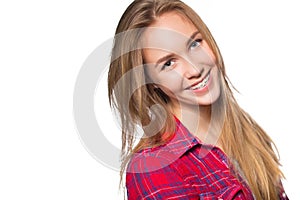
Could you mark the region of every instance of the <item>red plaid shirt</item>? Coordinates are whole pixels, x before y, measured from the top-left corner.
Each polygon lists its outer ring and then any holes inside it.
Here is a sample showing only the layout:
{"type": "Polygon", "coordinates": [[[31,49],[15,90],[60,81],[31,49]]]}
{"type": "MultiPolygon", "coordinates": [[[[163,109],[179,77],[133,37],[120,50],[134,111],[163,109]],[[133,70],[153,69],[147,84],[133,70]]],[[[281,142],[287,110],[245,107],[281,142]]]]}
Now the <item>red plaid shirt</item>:
{"type": "MultiPolygon", "coordinates": [[[[139,199],[151,200],[155,199],[160,200],[171,199],[192,200],[196,199],[207,200],[227,199],[244,200],[254,200],[252,193],[246,182],[238,175],[239,179],[235,177],[230,169],[228,159],[221,149],[215,146],[203,144],[200,140],[192,135],[181,123],[177,118],[177,124],[176,131],[172,139],[165,144],[158,147],[145,149],[134,155],[128,165],[126,176],[126,184],[128,200],[141,200],[139,199]]],[[[279,194],[280,200],[288,199],[283,190],[279,194]]]]}

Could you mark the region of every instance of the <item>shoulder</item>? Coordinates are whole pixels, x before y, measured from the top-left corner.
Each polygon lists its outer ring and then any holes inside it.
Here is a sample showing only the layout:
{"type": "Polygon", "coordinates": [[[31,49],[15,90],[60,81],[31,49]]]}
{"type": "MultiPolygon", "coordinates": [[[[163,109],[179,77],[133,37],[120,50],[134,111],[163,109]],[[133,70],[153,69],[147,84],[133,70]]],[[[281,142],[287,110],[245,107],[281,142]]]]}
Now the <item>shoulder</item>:
{"type": "Polygon", "coordinates": [[[167,167],[171,167],[169,165],[175,161],[180,157],[171,150],[167,145],[162,145],[162,146],[151,148],[144,149],[132,155],[127,167],[127,172],[134,173],[146,173],[156,171],[163,168],[167,167]]]}
{"type": "Polygon", "coordinates": [[[177,124],[177,128],[173,137],[163,145],[152,148],[145,149],[133,154],[127,167],[126,174],[126,185],[128,197],[129,200],[134,199],[166,199],[170,198],[181,199],[198,199],[199,197],[196,193],[195,189],[188,183],[185,181],[185,177],[179,165],[182,165],[182,155],[191,149],[196,144],[193,137],[183,128],[178,129],[178,122],[177,124]]]}
{"type": "Polygon", "coordinates": [[[195,200],[197,195],[193,188],[188,184],[185,181],[180,171],[178,165],[182,162],[180,158],[181,154],[174,150],[173,146],[170,146],[170,143],[165,143],[167,144],[158,147],[145,149],[139,152],[134,154],[128,164],[126,172],[126,186],[127,190],[128,200],[147,199],[166,199],[170,198],[181,199],[193,199],[192,196],[195,195],[195,200]]]}
{"type": "MultiPolygon", "coordinates": [[[[139,159],[133,166],[132,162],[126,173],[126,186],[127,190],[128,200],[149,199],[166,199],[170,198],[181,199],[192,199],[193,195],[197,199],[197,195],[193,188],[186,184],[180,174],[175,168],[176,162],[165,166],[160,168],[157,167],[160,165],[157,165],[155,170],[148,170],[151,168],[147,168],[147,164],[152,161],[147,162],[147,159],[139,159]],[[145,161],[145,163],[142,162],[145,161]]],[[[155,163],[158,161],[154,159],[155,163]]],[[[153,166],[153,163],[150,164],[153,166]]]]}

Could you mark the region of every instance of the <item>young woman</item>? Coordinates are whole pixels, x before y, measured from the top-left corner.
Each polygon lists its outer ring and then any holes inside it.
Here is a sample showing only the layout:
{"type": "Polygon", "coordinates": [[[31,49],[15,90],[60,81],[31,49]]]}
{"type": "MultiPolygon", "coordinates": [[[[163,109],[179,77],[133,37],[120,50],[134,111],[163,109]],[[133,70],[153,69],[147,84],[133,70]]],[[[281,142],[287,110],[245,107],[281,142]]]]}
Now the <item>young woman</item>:
{"type": "Polygon", "coordinates": [[[126,184],[128,199],[260,199],[265,200],[288,199],[281,184],[283,175],[279,168],[279,161],[272,148],[273,142],[260,126],[237,104],[229,84],[221,54],[210,32],[199,16],[190,7],[178,0],[135,0],[127,9],[121,18],[117,28],[108,78],[109,99],[111,104],[119,113],[122,126],[122,153],[123,165],[121,171],[121,177],[126,170],[126,184]]]}

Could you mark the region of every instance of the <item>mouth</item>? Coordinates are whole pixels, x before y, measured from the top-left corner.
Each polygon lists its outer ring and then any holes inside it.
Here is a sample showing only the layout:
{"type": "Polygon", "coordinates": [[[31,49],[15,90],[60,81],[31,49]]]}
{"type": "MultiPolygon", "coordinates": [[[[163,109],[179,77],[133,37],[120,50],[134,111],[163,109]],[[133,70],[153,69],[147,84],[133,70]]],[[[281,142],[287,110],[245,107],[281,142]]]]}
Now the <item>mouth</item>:
{"type": "Polygon", "coordinates": [[[190,90],[200,90],[208,85],[210,76],[210,70],[202,80],[197,82],[193,84],[187,88],[185,89],[190,90]]]}

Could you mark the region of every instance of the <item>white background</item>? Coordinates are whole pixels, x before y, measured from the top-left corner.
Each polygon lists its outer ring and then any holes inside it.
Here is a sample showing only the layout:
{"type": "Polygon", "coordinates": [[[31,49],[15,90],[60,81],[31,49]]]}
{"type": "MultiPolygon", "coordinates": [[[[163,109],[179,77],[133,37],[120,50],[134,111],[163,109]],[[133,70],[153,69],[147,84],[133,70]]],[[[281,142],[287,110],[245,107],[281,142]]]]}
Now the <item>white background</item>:
{"type": "MultiPolygon", "coordinates": [[[[98,162],[84,149],[77,132],[72,109],[74,85],[81,66],[90,53],[103,42],[112,37],[120,16],[131,1],[127,0],[97,1],[88,0],[80,1],[55,0],[51,1],[21,1],[13,0],[0,3],[0,120],[0,199],[122,199],[122,192],[118,191],[119,174],[98,162]]],[[[300,33],[298,27],[300,15],[297,1],[288,0],[266,1],[253,0],[245,2],[235,0],[219,1],[205,1],[185,0],[186,3],[196,10],[206,23],[214,36],[222,52],[230,79],[241,93],[237,98],[241,106],[250,113],[269,134],[277,144],[281,157],[282,169],[286,176],[284,184],[287,193],[291,199],[300,199],[299,184],[298,140],[300,131],[298,114],[300,110],[299,101],[299,57],[300,33]]],[[[106,95],[105,80],[101,80],[97,91],[95,108],[100,126],[104,125],[103,120],[110,116],[106,95]]],[[[120,144],[119,133],[114,124],[109,120],[105,123],[108,128],[107,136],[116,145],[120,144]]]]}

